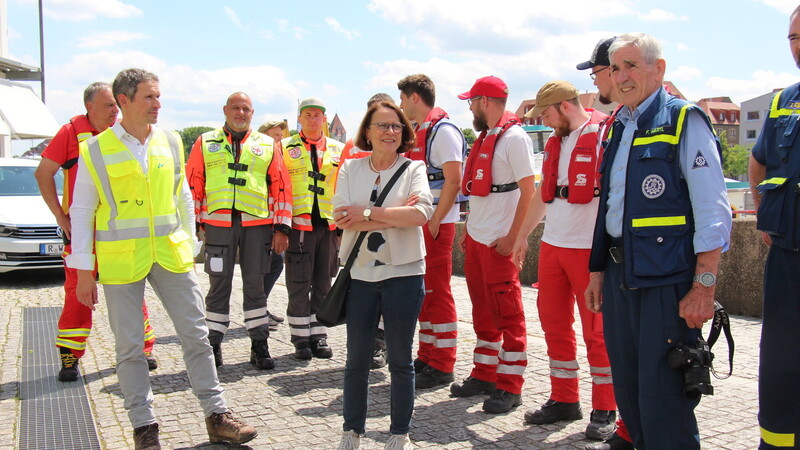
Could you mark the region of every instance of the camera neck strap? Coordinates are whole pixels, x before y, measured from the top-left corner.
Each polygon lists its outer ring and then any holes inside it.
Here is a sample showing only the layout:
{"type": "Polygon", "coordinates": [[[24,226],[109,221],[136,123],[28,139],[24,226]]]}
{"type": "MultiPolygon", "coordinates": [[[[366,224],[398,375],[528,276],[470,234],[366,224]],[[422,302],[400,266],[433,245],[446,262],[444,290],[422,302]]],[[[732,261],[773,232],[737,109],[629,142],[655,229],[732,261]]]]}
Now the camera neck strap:
{"type": "Polygon", "coordinates": [[[727,313],[719,302],[715,302],[715,311],[707,341],[710,350],[718,339],[721,333],[724,332],[727,341],[729,358],[729,373],[723,377],[718,376],[712,365],[711,369],[717,379],[724,379],[731,376],[733,368],[733,359],[735,346],[730,327],[730,321],[727,313]]]}

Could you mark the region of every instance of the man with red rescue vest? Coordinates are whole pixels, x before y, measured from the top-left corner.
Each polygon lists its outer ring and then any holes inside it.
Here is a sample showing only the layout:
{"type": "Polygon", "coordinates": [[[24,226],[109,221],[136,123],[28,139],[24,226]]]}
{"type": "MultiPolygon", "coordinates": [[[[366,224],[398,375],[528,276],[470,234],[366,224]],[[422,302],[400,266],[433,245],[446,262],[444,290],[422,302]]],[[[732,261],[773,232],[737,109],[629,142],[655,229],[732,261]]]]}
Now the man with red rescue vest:
{"type": "MultiPolygon", "coordinates": [[[[113,97],[111,86],[104,82],[94,82],[84,90],[84,103],[87,113],[73,117],[61,128],[42,154],[42,158],[35,174],[43,198],[56,219],[64,238],[64,255],[71,254],[71,227],[69,209],[72,202],[79,152],[79,143],[102,132],[115,123],[119,110],[113,97]],[[60,168],[64,176],[63,199],[59,201],[55,180],[55,176],[60,168]]],[[[58,323],[58,333],[56,337],[56,346],[60,349],[61,369],[58,375],[59,381],[76,381],[78,376],[78,360],[83,356],[92,325],[92,310],[79,302],[76,297],[77,271],[65,265],[64,303],[58,323]]],[[[155,334],[149,322],[149,316],[145,303],[142,307],[145,331],[144,350],[150,371],[157,369],[157,360],[152,355],[155,338],[155,334]]]]}
{"type": "Polygon", "coordinates": [[[459,220],[459,208],[457,203],[466,201],[466,197],[460,194],[462,167],[467,147],[462,131],[451,121],[444,110],[435,106],[435,85],[429,77],[423,74],[409,75],[399,81],[397,86],[400,91],[400,105],[405,115],[416,124],[416,147],[406,154],[409,159],[425,161],[431,192],[434,198],[435,211],[427,225],[423,227],[426,249],[425,297],[419,316],[419,347],[415,364],[415,387],[425,389],[447,384],[454,382],[453,371],[456,359],[457,327],[457,312],[450,284],[452,272],[452,248],[455,236],[455,222],[459,220]]]}
{"type": "Polygon", "coordinates": [[[291,208],[291,192],[287,173],[282,163],[280,153],[274,151],[274,139],[250,129],[250,125],[254,111],[250,97],[240,91],[229,96],[223,110],[226,119],[223,127],[200,135],[194,145],[187,163],[187,177],[195,204],[195,214],[205,233],[205,270],[209,276],[210,286],[206,299],[206,319],[209,329],[209,341],[212,347],[217,368],[223,364],[221,344],[230,322],[229,310],[234,268],[238,252],[242,276],[244,296],[243,310],[245,327],[251,339],[251,364],[262,370],[275,368],[268,348],[269,324],[263,280],[264,274],[270,271],[273,252],[282,253],[287,249],[291,208]]]}
{"type": "Polygon", "coordinates": [[[465,275],[473,307],[473,325],[477,338],[474,354],[474,367],[469,377],[461,383],[457,382],[451,385],[451,393],[460,398],[486,393],[492,394],[483,404],[484,411],[490,413],[504,413],[521,404],[521,393],[527,361],[526,351],[527,341],[525,318],[518,270],[512,258],[512,249],[521,231],[534,191],[534,159],[532,142],[520,125],[518,117],[505,109],[508,93],[507,85],[497,77],[489,76],[478,79],[470,90],[458,96],[468,101],[474,118],[473,125],[481,134],[474,144],[467,160],[462,183],[462,193],[470,196],[470,214],[466,224],[466,232],[460,236],[459,245],[465,253],[465,275]]]}
{"type": "Polygon", "coordinates": [[[326,109],[322,101],[317,98],[306,98],[299,104],[298,119],[301,129],[299,133],[282,141],[284,161],[291,179],[293,200],[292,209],[292,227],[289,238],[289,246],[286,252],[286,283],[289,299],[287,311],[287,320],[290,326],[291,340],[295,347],[294,358],[307,361],[312,358],[332,358],[332,351],[327,342],[327,328],[316,320],[316,312],[330,289],[332,278],[338,270],[338,237],[333,217],[332,200],[342,152],[343,144],[324,135],[325,113],[326,109]]]}
{"type": "Polygon", "coordinates": [[[579,91],[567,81],[554,81],[546,84],[538,91],[535,106],[525,116],[531,118],[542,117],[544,124],[554,129],[545,146],[541,185],[536,192],[520,239],[524,241],[546,213],[547,217],[539,254],[538,272],[539,288],[537,306],[548,349],[551,386],[550,397],[539,410],[534,408],[525,413],[525,421],[532,424],[548,424],[563,420],[576,420],[582,418],[578,387],[579,369],[577,358],[576,336],[573,328],[575,304],[577,303],[592,376],[592,412],[585,433],[587,438],[600,440],[609,438],[615,429],[616,406],[608,357],[605,346],[601,314],[588,311],[583,295],[589,281],[588,264],[592,241],[593,221],[597,213],[599,189],[598,170],[599,157],[598,132],[608,116],[598,111],[585,110],[578,101],[579,91]]]}

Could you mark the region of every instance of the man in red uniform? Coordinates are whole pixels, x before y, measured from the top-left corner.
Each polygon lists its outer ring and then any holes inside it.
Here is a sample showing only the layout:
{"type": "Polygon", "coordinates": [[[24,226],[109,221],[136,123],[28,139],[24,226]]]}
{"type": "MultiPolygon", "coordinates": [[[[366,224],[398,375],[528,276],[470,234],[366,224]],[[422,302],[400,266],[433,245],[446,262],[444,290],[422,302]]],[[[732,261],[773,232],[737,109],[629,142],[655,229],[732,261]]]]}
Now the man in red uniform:
{"type": "MultiPolygon", "coordinates": [[[[55,217],[63,235],[65,244],[64,255],[70,254],[71,250],[70,240],[71,232],[69,213],[77,168],[79,143],[105,130],[115,122],[119,111],[113,97],[110,84],[103,82],[96,82],[89,85],[84,92],[84,103],[87,113],[73,117],[69,122],[62,126],[42,154],[42,158],[35,174],[43,198],[55,217]],[[59,169],[63,169],[64,177],[63,200],[58,198],[55,177],[59,169]]],[[[76,381],[78,374],[77,361],[84,355],[92,324],[92,311],[77,300],[75,290],[77,283],[77,271],[65,266],[65,300],[59,320],[56,344],[60,351],[61,367],[58,377],[59,381],[76,381]]],[[[143,302],[145,334],[144,349],[150,371],[157,368],[157,360],[151,355],[155,341],[155,334],[150,324],[146,306],[143,302]]]]}
{"type": "Polygon", "coordinates": [[[544,124],[554,130],[545,147],[541,184],[535,195],[520,239],[525,239],[547,213],[539,257],[538,272],[539,288],[537,306],[548,349],[550,364],[551,395],[540,409],[530,409],[525,416],[526,423],[547,424],[563,420],[575,420],[583,418],[579,399],[576,337],[573,329],[575,302],[578,306],[592,377],[592,408],[591,418],[585,432],[587,438],[600,440],[609,438],[615,429],[616,407],[609,362],[604,339],[601,314],[589,311],[582,296],[589,282],[588,262],[591,249],[593,226],[592,218],[597,214],[599,188],[598,169],[599,156],[598,133],[607,116],[599,111],[584,110],[578,99],[579,91],[567,81],[554,81],[546,84],[539,90],[534,108],[525,115],[530,118],[542,117],[544,124]]]}
{"type": "Polygon", "coordinates": [[[274,361],[268,351],[269,320],[263,279],[272,268],[272,254],[287,250],[291,216],[291,190],[288,173],[283,165],[280,152],[275,152],[273,139],[249,128],[254,112],[250,97],[241,91],[229,95],[223,110],[225,117],[224,126],[201,135],[194,144],[187,165],[187,178],[195,203],[195,215],[205,232],[205,270],[209,277],[210,287],[205,299],[209,338],[217,368],[223,364],[221,343],[230,323],[230,303],[234,266],[238,255],[242,275],[244,324],[251,339],[251,363],[261,370],[274,369],[274,361]]]}
{"type": "Polygon", "coordinates": [[[465,275],[473,309],[473,325],[477,339],[474,355],[474,367],[469,377],[461,383],[457,382],[451,385],[451,393],[460,398],[486,393],[492,394],[482,405],[486,413],[504,413],[521,404],[521,393],[527,361],[526,351],[527,341],[525,318],[518,270],[512,258],[513,247],[519,236],[535,189],[533,145],[514,114],[505,109],[508,93],[507,85],[497,77],[489,76],[477,80],[471,89],[458,97],[469,102],[475,130],[481,133],[473,146],[467,161],[462,183],[462,193],[470,196],[470,212],[465,231],[459,240],[459,245],[465,253],[465,275]]]}
{"type": "Polygon", "coordinates": [[[419,347],[415,364],[415,386],[419,389],[431,388],[452,383],[454,379],[453,371],[456,359],[457,327],[458,323],[455,303],[450,285],[452,270],[452,248],[455,236],[455,223],[460,217],[458,203],[467,200],[460,193],[462,165],[466,152],[466,143],[461,130],[451,121],[445,111],[435,106],[435,85],[429,77],[423,74],[416,74],[405,77],[398,82],[402,110],[411,122],[415,123],[416,147],[405,155],[412,160],[423,160],[426,164],[431,192],[434,198],[435,211],[427,225],[423,227],[426,249],[425,297],[419,316],[419,347]]]}

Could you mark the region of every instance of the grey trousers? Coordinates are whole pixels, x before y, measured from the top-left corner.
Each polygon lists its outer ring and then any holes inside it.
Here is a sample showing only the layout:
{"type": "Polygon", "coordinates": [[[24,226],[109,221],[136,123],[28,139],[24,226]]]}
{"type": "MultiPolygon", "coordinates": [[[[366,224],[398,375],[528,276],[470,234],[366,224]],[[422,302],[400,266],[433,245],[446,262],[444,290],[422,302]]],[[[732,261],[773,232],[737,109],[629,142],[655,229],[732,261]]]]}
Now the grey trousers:
{"type": "Polygon", "coordinates": [[[144,337],[142,305],[145,287],[145,279],[149,282],[164,306],[180,339],[185,364],[193,393],[199,399],[206,418],[213,413],[223,413],[228,410],[223,395],[223,390],[219,383],[203,312],[203,298],[194,272],[173,273],[154,263],[146,278],[136,282],[122,285],[103,285],[108,309],[109,322],[115,337],[115,343],[118,380],[124,397],[124,407],[128,412],[129,420],[134,428],[155,423],[156,419],[152,404],[153,399],[147,362],[141,348],[144,337]]]}

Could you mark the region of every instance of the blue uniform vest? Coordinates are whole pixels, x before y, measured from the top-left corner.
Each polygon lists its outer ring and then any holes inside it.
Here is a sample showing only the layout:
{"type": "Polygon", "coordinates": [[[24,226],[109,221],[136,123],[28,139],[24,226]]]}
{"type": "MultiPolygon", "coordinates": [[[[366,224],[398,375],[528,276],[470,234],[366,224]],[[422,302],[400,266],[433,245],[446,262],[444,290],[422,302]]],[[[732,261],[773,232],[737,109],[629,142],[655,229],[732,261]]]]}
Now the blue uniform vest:
{"type": "MultiPolygon", "coordinates": [[[[670,96],[662,88],[651,104],[639,118],[627,165],[622,233],[624,256],[624,284],[630,288],[653,287],[691,281],[695,271],[696,257],[693,246],[694,222],[688,188],[680,169],[679,143],[689,110],[699,111],[711,127],[707,117],[695,104],[670,96]]],[[[605,224],[610,178],[609,174],[617,152],[624,127],[620,121],[614,121],[610,141],[604,142],[605,152],[601,166],[601,192],[590,262],[590,271],[604,271],[610,243],[605,224]]]]}
{"type": "Polygon", "coordinates": [[[758,186],[762,196],[757,215],[757,228],[770,234],[773,244],[785,249],[796,250],[800,247],[800,228],[798,224],[800,205],[800,145],[798,138],[800,131],[800,84],[796,84],[776,93],[756,147],[763,147],[764,162],[766,166],[766,175],[764,181],[758,186]]]}

